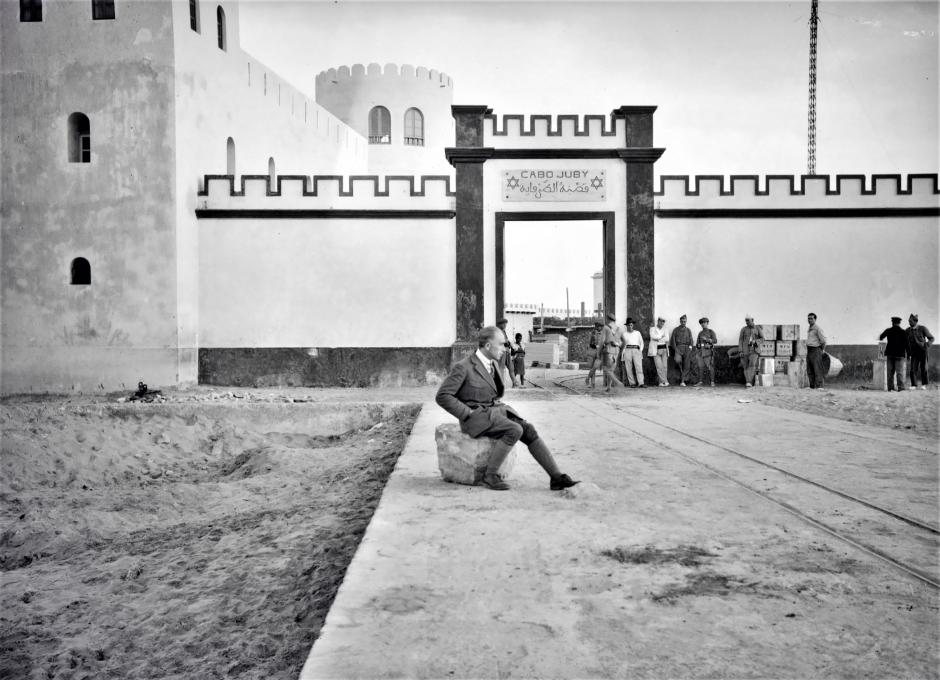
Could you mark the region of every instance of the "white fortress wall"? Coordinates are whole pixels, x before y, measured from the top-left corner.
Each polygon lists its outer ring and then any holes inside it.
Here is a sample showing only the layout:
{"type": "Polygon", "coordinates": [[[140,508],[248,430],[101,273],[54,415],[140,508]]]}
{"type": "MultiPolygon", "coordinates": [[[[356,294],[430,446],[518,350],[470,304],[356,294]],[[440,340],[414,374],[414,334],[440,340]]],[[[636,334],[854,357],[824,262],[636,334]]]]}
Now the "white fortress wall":
{"type": "Polygon", "coordinates": [[[175,138],[173,36],[169,5],[151,2],[117,2],[114,20],[92,20],[91,2],[44,2],[42,22],[20,22],[18,2],[0,2],[0,54],[2,85],[0,104],[0,177],[2,184],[2,391],[11,392],[111,389],[136,386],[138,378],[160,385],[176,382],[176,307],[174,142],[175,138]],[[69,116],[75,112],[88,116],[90,146],[89,162],[69,162],[69,116]],[[86,258],[90,265],[91,285],[72,285],[70,272],[73,259],[86,258]]]}
{"type": "Polygon", "coordinates": [[[735,344],[746,313],[753,314],[757,323],[799,323],[805,338],[807,312],[815,312],[832,345],[874,345],[881,330],[890,325],[890,317],[918,312],[925,325],[939,324],[938,263],[940,220],[935,214],[940,202],[935,176],[822,178],[798,178],[660,178],[660,191],[656,198],[655,264],[656,308],[672,328],[684,312],[695,329],[699,316],[708,316],[721,344],[735,344]]]}
{"type": "Polygon", "coordinates": [[[452,214],[454,203],[449,178],[387,178],[311,177],[303,181],[282,179],[283,197],[263,195],[256,180],[246,180],[244,196],[231,195],[228,180],[209,178],[203,199],[207,212],[200,216],[199,304],[200,344],[205,348],[342,347],[447,347],[454,341],[456,248],[452,214]],[[275,209],[291,214],[263,216],[265,209],[275,209]],[[254,211],[249,219],[238,216],[244,210],[254,211]]]}
{"type": "Polygon", "coordinates": [[[199,33],[191,29],[188,0],[173,0],[175,30],[177,123],[176,148],[178,270],[180,279],[178,317],[181,357],[180,382],[195,382],[198,375],[198,263],[199,231],[194,212],[202,176],[204,172],[229,173],[228,138],[234,140],[235,173],[268,176],[272,164],[275,173],[358,172],[366,169],[368,151],[366,139],[239,46],[239,15],[237,2],[199,2],[199,33]],[[217,9],[220,5],[225,13],[227,40],[225,51],[218,47],[217,9]]]}

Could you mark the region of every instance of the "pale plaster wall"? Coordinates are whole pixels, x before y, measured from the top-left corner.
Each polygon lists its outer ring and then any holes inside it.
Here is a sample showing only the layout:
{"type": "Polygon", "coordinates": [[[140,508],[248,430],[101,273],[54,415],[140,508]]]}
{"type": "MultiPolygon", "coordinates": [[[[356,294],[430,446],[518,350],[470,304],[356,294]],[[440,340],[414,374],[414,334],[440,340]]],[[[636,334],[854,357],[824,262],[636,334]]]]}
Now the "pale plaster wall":
{"type": "MultiPolygon", "coordinates": [[[[615,287],[616,305],[615,312],[618,318],[626,317],[627,281],[626,250],[626,165],[619,159],[490,159],[484,165],[484,322],[488,324],[495,322],[495,285],[496,281],[495,250],[495,212],[610,212],[615,212],[615,257],[617,274],[615,287]],[[604,200],[580,202],[554,201],[505,201],[501,189],[503,171],[527,168],[538,170],[560,169],[567,170],[602,170],[606,171],[607,189],[604,200]]],[[[598,240],[598,247],[602,248],[602,242],[598,240]]]]}
{"type": "Polygon", "coordinates": [[[698,331],[697,318],[708,316],[721,344],[735,344],[746,313],[753,314],[757,323],[798,323],[805,338],[807,312],[814,311],[831,344],[875,344],[881,331],[890,325],[890,316],[901,316],[906,321],[910,312],[919,312],[921,322],[933,330],[940,315],[938,296],[938,218],[904,218],[704,219],[655,219],[656,311],[667,319],[667,326],[673,329],[682,313],[689,315],[689,325],[698,331]]]}
{"type": "Polygon", "coordinates": [[[452,219],[271,219],[267,220],[205,219],[200,221],[200,340],[203,347],[447,347],[455,340],[455,232],[452,219]]]}
{"type": "Polygon", "coordinates": [[[236,144],[236,173],[269,175],[269,160],[273,158],[276,174],[365,173],[368,151],[365,139],[238,45],[239,15],[237,2],[198,2],[200,32],[191,30],[188,0],[176,0],[172,3],[175,40],[177,121],[175,171],[178,201],[176,207],[179,290],[178,301],[178,326],[181,383],[198,380],[199,227],[194,213],[199,201],[197,194],[204,173],[227,173],[226,143],[230,136],[236,144]],[[225,11],[228,41],[224,51],[218,48],[216,10],[221,5],[225,11]]]}
{"type": "Polygon", "coordinates": [[[44,2],[43,22],[20,23],[18,2],[0,2],[0,55],[2,63],[2,102],[0,106],[0,180],[2,184],[2,391],[117,389],[142,379],[154,385],[176,382],[176,307],[174,142],[175,138],[173,40],[170,6],[159,2],[117,2],[115,21],[92,21],[90,2],[44,2]],[[77,110],[90,118],[91,163],[68,163],[67,118],[77,110]],[[71,260],[79,255],[91,261],[91,286],[70,286],[71,260]]]}
{"type": "Polygon", "coordinates": [[[383,67],[377,64],[357,64],[351,67],[345,66],[321,72],[316,77],[316,97],[318,102],[350,125],[368,140],[368,115],[372,108],[379,105],[386,107],[390,112],[391,140],[389,144],[369,144],[369,171],[381,173],[429,173],[454,174],[444,155],[444,147],[454,146],[454,122],[451,111],[453,92],[451,78],[435,70],[407,65],[387,64],[383,67]],[[412,107],[418,108],[424,116],[425,146],[407,146],[403,141],[405,111],[412,107]]]}

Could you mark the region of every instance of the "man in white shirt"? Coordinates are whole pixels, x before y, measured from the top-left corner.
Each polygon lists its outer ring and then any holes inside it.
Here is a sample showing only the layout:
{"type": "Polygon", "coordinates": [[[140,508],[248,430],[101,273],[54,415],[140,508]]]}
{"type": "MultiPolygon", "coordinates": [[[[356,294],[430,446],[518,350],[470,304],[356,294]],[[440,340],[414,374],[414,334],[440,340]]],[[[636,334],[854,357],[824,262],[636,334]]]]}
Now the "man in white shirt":
{"type": "Polygon", "coordinates": [[[648,350],[648,355],[653,359],[656,369],[659,382],[659,386],[664,387],[669,385],[667,379],[668,353],[669,333],[665,326],[665,319],[659,316],[655,325],[649,329],[650,342],[648,350]]]}
{"type": "Polygon", "coordinates": [[[622,355],[627,382],[631,388],[645,387],[643,368],[643,355],[644,343],[641,333],[634,328],[635,321],[629,316],[626,320],[626,330],[623,334],[624,349],[622,355]]]}

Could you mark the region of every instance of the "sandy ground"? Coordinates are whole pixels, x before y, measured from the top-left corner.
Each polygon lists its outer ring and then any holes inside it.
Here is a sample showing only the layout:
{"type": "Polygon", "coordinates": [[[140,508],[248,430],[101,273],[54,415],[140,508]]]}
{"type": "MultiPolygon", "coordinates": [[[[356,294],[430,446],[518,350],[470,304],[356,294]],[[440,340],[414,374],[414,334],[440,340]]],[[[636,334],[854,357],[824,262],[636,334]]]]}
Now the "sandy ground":
{"type": "Polygon", "coordinates": [[[310,396],[257,393],[249,397],[205,390],[171,394],[165,403],[115,403],[114,397],[5,401],[0,408],[3,436],[0,458],[0,678],[296,678],[415,419],[419,407],[405,404],[318,403],[310,396]]]}

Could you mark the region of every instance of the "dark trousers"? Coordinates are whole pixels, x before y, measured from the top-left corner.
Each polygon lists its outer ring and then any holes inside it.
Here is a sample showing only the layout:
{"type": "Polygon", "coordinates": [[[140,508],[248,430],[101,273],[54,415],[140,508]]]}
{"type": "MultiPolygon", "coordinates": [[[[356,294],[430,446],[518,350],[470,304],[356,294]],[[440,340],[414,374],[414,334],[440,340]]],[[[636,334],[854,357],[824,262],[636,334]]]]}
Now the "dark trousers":
{"type": "Polygon", "coordinates": [[[676,354],[674,358],[681,371],[681,382],[687,382],[691,380],[691,359],[692,351],[690,346],[677,346],[675,350],[676,354]]]}
{"type": "Polygon", "coordinates": [[[887,390],[890,391],[894,390],[895,376],[897,380],[897,390],[901,391],[905,390],[905,385],[904,378],[906,371],[906,357],[896,357],[886,356],[887,384],[887,390]]]}
{"type": "Polygon", "coordinates": [[[825,376],[822,360],[824,352],[820,347],[807,347],[807,375],[810,388],[824,388],[825,376]]]}
{"type": "Polygon", "coordinates": [[[714,358],[712,350],[703,350],[699,352],[698,359],[698,368],[701,382],[706,382],[706,374],[708,377],[708,382],[713,384],[715,381],[714,358]]]}
{"type": "Polygon", "coordinates": [[[922,355],[918,353],[912,353],[909,360],[910,364],[910,383],[912,387],[922,385],[928,385],[928,376],[927,355],[925,351],[922,355]]]}
{"type": "Polygon", "coordinates": [[[495,417],[492,425],[480,435],[493,439],[498,439],[511,447],[520,441],[527,446],[537,440],[539,436],[534,426],[522,418],[500,406],[495,406],[491,408],[502,410],[500,416],[495,417]]]}

